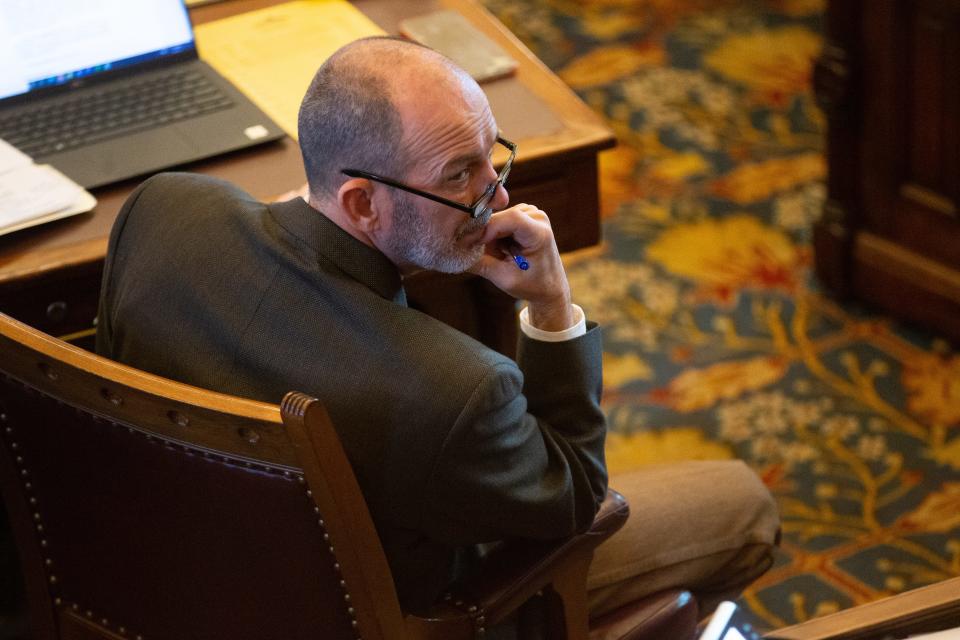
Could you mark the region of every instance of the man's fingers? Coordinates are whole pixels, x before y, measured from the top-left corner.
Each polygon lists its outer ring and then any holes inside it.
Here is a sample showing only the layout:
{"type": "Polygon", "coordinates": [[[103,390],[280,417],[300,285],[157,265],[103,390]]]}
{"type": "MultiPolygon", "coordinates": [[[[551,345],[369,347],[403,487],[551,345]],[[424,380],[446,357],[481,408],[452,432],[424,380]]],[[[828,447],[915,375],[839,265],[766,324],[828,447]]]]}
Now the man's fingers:
{"type": "Polygon", "coordinates": [[[545,212],[533,205],[522,203],[507,209],[494,213],[486,227],[482,241],[488,244],[502,238],[511,237],[518,243],[525,248],[541,237],[543,231],[542,225],[546,224],[549,229],[549,221],[545,212]]]}

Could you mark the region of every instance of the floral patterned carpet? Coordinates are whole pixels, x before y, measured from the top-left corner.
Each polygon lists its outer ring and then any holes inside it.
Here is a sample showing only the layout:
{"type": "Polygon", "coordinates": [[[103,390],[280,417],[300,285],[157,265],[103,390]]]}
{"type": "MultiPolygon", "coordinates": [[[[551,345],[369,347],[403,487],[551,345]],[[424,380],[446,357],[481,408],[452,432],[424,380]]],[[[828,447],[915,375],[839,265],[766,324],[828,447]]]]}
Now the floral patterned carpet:
{"type": "Polygon", "coordinates": [[[750,463],[777,496],[784,524],[784,541],[775,567],[740,599],[762,629],[775,628],[960,574],[960,359],[944,341],[823,296],[811,272],[810,229],[824,198],[823,120],[810,91],[811,66],[820,49],[824,0],[484,0],[485,5],[606,119],[619,138],[620,147],[601,156],[605,243],[600,247],[568,256],[575,299],[605,327],[605,406],[611,426],[608,453],[612,472],[656,461],[739,457],[750,463]]]}

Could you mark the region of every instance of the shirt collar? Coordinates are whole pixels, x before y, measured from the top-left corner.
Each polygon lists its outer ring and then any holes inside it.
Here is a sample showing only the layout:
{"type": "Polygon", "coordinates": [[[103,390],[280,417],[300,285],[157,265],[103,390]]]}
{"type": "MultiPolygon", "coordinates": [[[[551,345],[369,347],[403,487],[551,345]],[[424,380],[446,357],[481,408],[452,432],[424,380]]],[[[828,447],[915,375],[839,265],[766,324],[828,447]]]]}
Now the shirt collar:
{"type": "Polygon", "coordinates": [[[300,197],[288,201],[267,205],[271,215],[278,224],[316,251],[320,259],[333,264],[347,275],[363,284],[381,296],[402,305],[407,305],[399,270],[382,253],[360,241],[338,226],[321,212],[313,208],[300,197]]]}

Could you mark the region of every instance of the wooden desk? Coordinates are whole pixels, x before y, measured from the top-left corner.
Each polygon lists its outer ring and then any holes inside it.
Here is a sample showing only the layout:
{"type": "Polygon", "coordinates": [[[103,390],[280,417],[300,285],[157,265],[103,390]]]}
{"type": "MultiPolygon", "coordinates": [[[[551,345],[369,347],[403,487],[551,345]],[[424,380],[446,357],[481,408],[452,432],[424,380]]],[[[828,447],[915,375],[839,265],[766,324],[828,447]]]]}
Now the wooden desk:
{"type": "MultiPolygon", "coordinates": [[[[396,33],[399,19],[446,7],[455,8],[503,46],[520,64],[516,76],[484,84],[500,128],[520,146],[508,185],[512,202],[532,202],[549,212],[561,251],[595,244],[599,239],[597,152],[615,144],[608,128],[556,77],[535,56],[474,0],[356,0],[355,4],[389,33],[396,33]]],[[[0,310],[56,336],[89,328],[96,313],[100,276],[110,229],[122,204],[139,179],[93,191],[100,204],[92,213],[0,237],[0,310]]],[[[502,350],[511,352],[516,335],[512,301],[481,280],[465,276],[441,277],[435,274],[422,274],[407,284],[410,303],[502,350]]],[[[221,177],[264,199],[300,186],[305,179],[297,143],[288,138],[270,145],[190,165],[187,170],[221,177]]],[[[232,0],[191,9],[196,24],[274,4],[271,0],[232,0]]]]}
{"type": "Polygon", "coordinates": [[[913,634],[928,633],[953,628],[960,625],[960,578],[955,578],[906,592],[775,631],[763,636],[769,640],[886,640],[890,638],[903,638],[913,634]]]}

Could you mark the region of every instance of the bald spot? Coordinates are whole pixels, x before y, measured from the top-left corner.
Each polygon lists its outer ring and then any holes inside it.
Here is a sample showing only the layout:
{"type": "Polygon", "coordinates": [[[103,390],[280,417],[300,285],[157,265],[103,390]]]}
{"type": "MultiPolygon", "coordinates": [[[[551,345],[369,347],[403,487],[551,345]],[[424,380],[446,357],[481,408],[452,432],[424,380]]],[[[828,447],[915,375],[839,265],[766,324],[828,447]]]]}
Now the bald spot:
{"type": "MultiPolygon", "coordinates": [[[[441,110],[454,109],[460,111],[471,108],[479,100],[485,100],[485,96],[477,83],[463,70],[450,60],[436,51],[407,41],[392,39],[371,38],[359,40],[344,47],[335,55],[337,65],[346,65],[378,78],[398,112],[404,116],[415,113],[437,113],[441,110]]],[[[413,141],[405,139],[407,145],[413,141]]]]}

